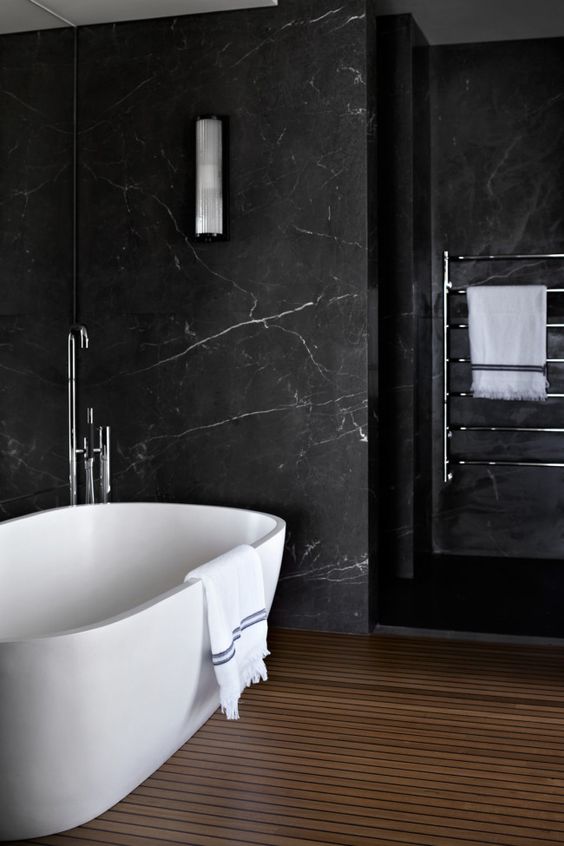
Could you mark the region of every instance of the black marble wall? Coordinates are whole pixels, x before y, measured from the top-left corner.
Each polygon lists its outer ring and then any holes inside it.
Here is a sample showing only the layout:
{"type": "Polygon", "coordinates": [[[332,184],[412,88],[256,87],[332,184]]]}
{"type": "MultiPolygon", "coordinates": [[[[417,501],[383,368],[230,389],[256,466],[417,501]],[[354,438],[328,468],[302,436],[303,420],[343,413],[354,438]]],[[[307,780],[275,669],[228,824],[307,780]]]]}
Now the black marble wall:
{"type": "MultiPolygon", "coordinates": [[[[564,193],[564,56],[562,39],[431,47],[431,133],[433,200],[432,340],[419,347],[418,407],[417,426],[424,448],[418,456],[416,478],[433,492],[432,512],[426,515],[427,529],[414,553],[414,580],[389,580],[380,607],[380,622],[433,628],[564,637],[564,571],[561,563],[564,539],[562,512],[564,476],[561,469],[480,467],[453,468],[454,478],[447,486],[442,481],[442,250],[455,254],[563,252],[564,248],[564,220],[561,207],[564,193]],[[429,427],[430,397],[433,414],[429,427]]],[[[532,459],[562,462],[564,438],[558,434],[462,433],[453,435],[452,455],[491,459],[532,459]]],[[[452,400],[452,424],[562,427],[562,400],[554,399],[542,404],[481,401],[461,398],[452,400]]],[[[451,279],[456,286],[488,281],[543,282],[553,287],[564,287],[564,266],[555,263],[527,262],[453,265],[451,279]]],[[[455,392],[470,388],[468,364],[452,365],[450,386],[455,392]]],[[[564,358],[564,334],[556,329],[549,332],[549,356],[564,358]]],[[[455,330],[452,337],[452,357],[469,355],[465,330],[455,330]]],[[[564,296],[550,297],[549,322],[564,322],[564,296]]],[[[551,391],[564,393],[564,368],[555,364],[550,369],[551,391]]],[[[451,317],[465,319],[465,298],[452,295],[451,317]]],[[[429,172],[424,163],[418,172],[424,180],[429,172]]],[[[425,300],[430,288],[418,291],[425,300]]]]}
{"type": "Polygon", "coordinates": [[[66,337],[72,309],[72,203],[73,35],[67,30],[0,36],[0,254],[3,262],[0,277],[0,520],[67,502],[66,429],[66,337]]]}
{"type": "MultiPolygon", "coordinates": [[[[288,542],[272,621],[279,625],[366,632],[375,612],[376,527],[381,524],[379,619],[384,623],[564,636],[561,503],[564,499],[561,470],[461,468],[447,488],[441,484],[441,252],[563,251],[563,40],[427,48],[409,17],[375,21],[372,3],[286,0],[279,8],[97,27],[81,31],[79,142],[79,318],[89,325],[92,347],[81,355],[82,401],[114,429],[114,491],[117,499],[201,502],[271,510],[288,520],[288,542]],[[232,241],[198,246],[193,241],[193,119],[212,110],[231,116],[232,241]],[[433,175],[433,233],[429,231],[429,174],[433,175]],[[433,283],[429,278],[429,244],[433,255],[433,283]]],[[[66,503],[66,335],[72,310],[72,34],[61,31],[0,38],[2,128],[0,132],[3,281],[0,302],[0,517],[66,503]]],[[[454,454],[561,459],[563,439],[556,435],[456,436],[454,454]]],[[[454,422],[561,426],[561,400],[541,405],[461,402],[453,408],[454,422]]],[[[530,263],[457,269],[457,282],[517,278],[564,287],[564,267],[530,263]]],[[[564,332],[550,332],[550,355],[564,358],[564,332]]],[[[549,317],[564,323],[564,297],[553,298],[549,317]]],[[[564,393],[564,368],[551,370],[552,390],[564,393]]],[[[451,383],[462,390],[469,378],[461,364],[451,383]]],[[[453,339],[453,351],[465,355],[464,335],[453,339]]],[[[453,300],[453,314],[464,315],[464,302],[453,300]]]]}
{"type": "Polygon", "coordinates": [[[367,168],[374,146],[368,147],[367,50],[372,50],[363,0],[338,5],[324,0],[285,0],[276,8],[98,27],[80,31],[80,317],[89,327],[92,348],[81,356],[87,384],[83,401],[94,404],[99,423],[111,423],[114,434],[114,489],[121,500],[168,500],[240,506],[271,511],[288,520],[288,540],[272,620],[279,625],[363,632],[368,628],[367,290],[367,228],[369,224],[367,168]],[[231,116],[231,242],[208,245],[193,243],[193,122],[196,114],[212,112],[231,116]]]}
{"type": "Polygon", "coordinates": [[[380,430],[381,466],[382,570],[401,578],[413,578],[417,550],[428,493],[419,486],[421,455],[419,415],[421,368],[429,360],[430,338],[429,302],[431,263],[430,129],[429,122],[429,53],[426,41],[410,15],[382,17],[378,24],[378,125],[379,129],[378,186],[379,219],[378,266],[381,333],[379,354],[381,395],[380,430]]]}
{"type": "Polygon", "coordinates": [[[381,530],[379,485],[380,475],[380,419],[379,396],[380,391],[378,358],[380,338],[378,274],[378,152],[379,148],[377,108],[378,100],[378,21],[374,1],[366,2],[366,80],[367,102],[367,147],[366,170],[367,198],[367,247],[368,269],[367,302],[368,336],[367,350],[368,356],[368,469],[369,494],[368,523],[369,559],[368,589],[369,597],[369,622],[371,629],[378,621],[380,550],[380,534],[381,530]]]}
{"type": "MultiPolygon", "coordinates": [[[[564,252],[564,221],[562,201],[564,194],[564,39],[549,40],[433,48],[434,107],[434,153],[436,209],[434,251],[437,268],[434,291],[438,318],[442,279],[439,265],[442,249],[469,254],[564,252]]],[[[435,552],[517,558],[561,558],[564,552],[564,523],[562,515],[564,476],[562,470],[482,467],[454,468],[454,478],[447,487],[440,482],[440,461],[436,461],[433,541],[435,552]]],[[[452,424],[558,427],[562,425],[563,400],[551,399],[546,404],[465,400],[453,400],[452,424]]],[[[454,434],[453,455],[504,459],[527,458],[561,462],[564,455],[564,437],[555,434],[534,436],[524,434],[454,434]]],[[[553,287],[563,287],[564,263],[515,262],[453,266],[451,276],[454,285],[485,281],[541,282],[553,287]]],[[[452,390],[464,390],[471,380],[468,365],[452,366],[452,390]]],[[[564,332],[553,329],[549,334],[549,357],[563,357],[564,332]]],[[[564,392],[564,366],[554,364],[550,369],[551,391],[564,392]]],[[[564,296],[550,296],[550,321],[557,323],[564,312],[564,296]]],[[[468,350],[466,332],[453,331],[453,355],[464,355],[468,350]]],[[[466,306],[463,297],[452,297],[452,314],[464,316],[466,306]]],[[[442,353],[437,333],[434,353],[437,372],[442,353]]],[[[438,441],[441,427],[438,419],[434,430],[438,441]]]]}

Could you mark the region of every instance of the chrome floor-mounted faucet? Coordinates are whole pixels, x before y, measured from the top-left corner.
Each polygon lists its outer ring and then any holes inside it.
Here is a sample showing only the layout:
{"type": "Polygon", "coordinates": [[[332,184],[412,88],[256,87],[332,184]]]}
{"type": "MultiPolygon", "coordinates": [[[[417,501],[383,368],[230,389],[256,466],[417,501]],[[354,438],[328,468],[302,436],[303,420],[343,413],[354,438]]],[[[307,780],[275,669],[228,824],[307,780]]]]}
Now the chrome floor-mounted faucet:
{"type": "Polygon", "coordinates": [[[81,349],[87,349],[89,344],[88,332],[83,324],[75,324],[70,327],[68,335],[68,422],[69,486],[70,505],[78,505],[77,459],[80,454],[84,457],[85,479],[85,504],[92,504],[96,502],[94,475],[94,456],[98,455],[100,464],[99,487],[99,501],[103,503],[110,502],[111,491],[110,462],[110,427],[98,427],[98,447],[93,447],[95,442],[93,408],[87,408],[87,418],[88,436],[84,437],[82,449],[78,447],[78,437],[76,419],[76,342],[79,338],[81,349]]]}
{"type": "Polygon", "coordinates": [[[77,442],[76,415],[76,341],[78,336],[81,349],[87,349],[89,342],[87,330],[83,324],[75,324],[70,327],[68,335],[68,354],[67,358],[68,366],[68,413],[69,425],[68,438],[69,460],[69,485],[70,505],[76,505],[78,500],[77,491],[77,457],[78,453],[77,442]]]}

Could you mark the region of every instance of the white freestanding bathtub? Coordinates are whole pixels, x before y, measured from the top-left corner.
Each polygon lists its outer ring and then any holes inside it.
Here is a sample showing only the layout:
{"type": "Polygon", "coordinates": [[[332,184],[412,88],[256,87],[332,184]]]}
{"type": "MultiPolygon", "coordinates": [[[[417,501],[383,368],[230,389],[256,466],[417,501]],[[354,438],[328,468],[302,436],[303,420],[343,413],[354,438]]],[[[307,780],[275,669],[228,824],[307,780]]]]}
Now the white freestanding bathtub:
{"type": "Polygon", "coordinates": [[[240,543],[251,543],[260,555],[264,570],[267,611],[271,605],[279,573],[285,530],[284,521],[266,514],[229,508],[185,505],[128,503],[56,509],[0,524],[0,840],[31,838],[72,828],[102,813],[143,781],[193,735],[218,707],[219,697],[211,662],[201,583],[184,584],[184,576],[192,569],[240,543]]]}

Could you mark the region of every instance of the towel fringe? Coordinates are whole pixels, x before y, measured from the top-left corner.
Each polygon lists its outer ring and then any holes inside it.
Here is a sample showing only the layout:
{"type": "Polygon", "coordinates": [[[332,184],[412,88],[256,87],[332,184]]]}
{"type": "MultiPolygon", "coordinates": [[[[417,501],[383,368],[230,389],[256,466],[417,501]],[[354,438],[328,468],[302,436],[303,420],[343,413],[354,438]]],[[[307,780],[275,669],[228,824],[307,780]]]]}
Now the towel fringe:
{"type": "Polygon", "coordinates": [[[221,709],[222,713],[226,715],[227,720],[239,720],[239,713],[238,706],[239,696],[236,696],[221,704],[221,709]]]}
{"type": "Polygon", "coordinates": [[[244,665],[240,671],[241,685],[241,690],[236,690],[222,691],[222,695],[220,704],[222,713],[226,715],[227,720],[235,720],[239,719],[238,701],[243,690],[252,684],[268,680],[268,674],[264,659],[271,653],[266,649],[262,649],[249,655],[244,665]]]}
{"type": "Polygon", "coordinates": [[[509,389],[497,389],[493,390],[485,388],[477,391],[474,388],[473,393],[474,398],[498,400],[533,401],[545,401],[547,396],[545,391],[537,391],[533,390],[523,391],[517,391],[509,389]]]}

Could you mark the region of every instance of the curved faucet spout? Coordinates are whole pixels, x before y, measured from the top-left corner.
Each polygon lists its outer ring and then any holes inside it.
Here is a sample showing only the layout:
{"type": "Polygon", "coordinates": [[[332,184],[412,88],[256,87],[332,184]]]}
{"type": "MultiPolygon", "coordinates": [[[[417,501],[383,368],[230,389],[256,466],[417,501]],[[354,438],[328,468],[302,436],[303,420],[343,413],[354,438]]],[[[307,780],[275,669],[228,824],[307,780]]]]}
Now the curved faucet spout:
{"type": "Polygon", "coordinates": [[[70,343],[71,337],[78,336],[80,340],[80,344],[81,348],[88,348],[89,344],[89,339],[87,329],[85,325],[81,324],[73,324],[70,326],[68,338],[70,343]]]}
{"type": "Polygon", "coordinates": [[[68,368],[68,439],[69,461],[69,492],[71,505],[77,505],[77,442],[76,419],[76,339],[80,339],[80,347],[85,350],[89,345],[89,339],[86,327],[82,324],[72,324],[69,329],[68,338],[67,360],[68,368]]]}

